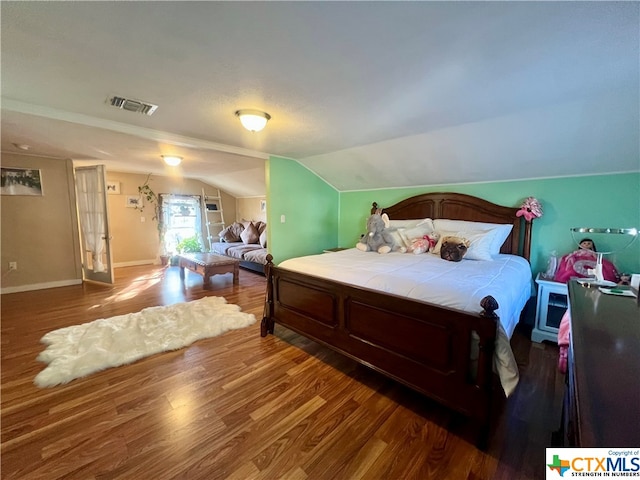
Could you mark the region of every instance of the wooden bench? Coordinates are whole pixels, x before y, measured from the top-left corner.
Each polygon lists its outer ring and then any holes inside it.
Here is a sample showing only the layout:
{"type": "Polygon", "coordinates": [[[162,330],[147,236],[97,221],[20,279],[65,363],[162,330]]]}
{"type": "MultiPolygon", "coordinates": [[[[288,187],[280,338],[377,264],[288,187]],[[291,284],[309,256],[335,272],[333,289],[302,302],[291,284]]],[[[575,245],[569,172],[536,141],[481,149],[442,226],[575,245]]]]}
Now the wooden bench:
{"type": "Polygon", "coordinates": [[[203,287],[209,288],[209,280],[212,275],[218,274],[233,273],[233,281],[234,285],[238,285],[239,271],[239,260],[225,256],[209,253],[191,253],[178,255],[180,271],[180,277],[184,282],[186,269],[203,276],[203,287]]]}

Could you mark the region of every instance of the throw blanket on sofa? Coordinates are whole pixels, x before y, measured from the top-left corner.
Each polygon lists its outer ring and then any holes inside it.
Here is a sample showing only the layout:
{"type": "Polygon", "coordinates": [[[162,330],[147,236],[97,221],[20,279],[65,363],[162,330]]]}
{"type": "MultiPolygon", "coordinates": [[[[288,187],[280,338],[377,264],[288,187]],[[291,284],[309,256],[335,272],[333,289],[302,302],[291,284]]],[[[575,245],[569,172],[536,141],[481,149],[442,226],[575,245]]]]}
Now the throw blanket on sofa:
{"type": "Polygon", "coordinates": [[[258,244],[245,244],[242,242],[233,242],[229,243],[225,242],[219,242],[211,244],[211,251],[217,254],[232,257],[240,260],[262,264],[266,264],[267,249],[258,244]]]}

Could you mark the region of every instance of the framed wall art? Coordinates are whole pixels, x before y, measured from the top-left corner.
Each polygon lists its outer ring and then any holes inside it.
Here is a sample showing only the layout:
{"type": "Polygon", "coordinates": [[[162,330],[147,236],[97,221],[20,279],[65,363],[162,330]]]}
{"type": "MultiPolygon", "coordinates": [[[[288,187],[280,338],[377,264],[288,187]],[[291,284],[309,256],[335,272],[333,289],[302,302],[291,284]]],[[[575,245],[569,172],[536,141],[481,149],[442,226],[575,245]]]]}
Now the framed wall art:
{"type": "Polygon", "coordinates": [[[120,182],[117,182],[107,181],[106,184],[107,193],[110,194],[120,194],[120,182]]]}
{"type": "Polygon", "coordinates": [[[41,171],[38,169],[34,169],[10,167],[0,167],[0,193],[3,195],[16,195],[39,196],[43,195],[41,171]]]}
{"type": "Polygon", "coordinates": [[[126,199],[126,207],[131,208],[141,208],[143,204],[142,198],[139,196],[127,196],[126,199]]]}

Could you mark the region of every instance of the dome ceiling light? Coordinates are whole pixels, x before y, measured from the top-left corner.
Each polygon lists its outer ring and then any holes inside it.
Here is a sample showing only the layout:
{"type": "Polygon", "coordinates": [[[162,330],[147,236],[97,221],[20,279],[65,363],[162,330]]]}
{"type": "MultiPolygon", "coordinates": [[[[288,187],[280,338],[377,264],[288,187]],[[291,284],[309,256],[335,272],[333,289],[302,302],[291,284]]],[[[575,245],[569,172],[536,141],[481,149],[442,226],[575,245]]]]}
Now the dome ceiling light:
{"type": "Polygon", "coordinates": [[[182,157],[169,155],[162,155],[162,157],[165,163],[170,166],[177,166],[181,163],[182,159],[182,157]]]}
{"type": "Polygon", "coordinates": [[[258,110],[246,109],[235,111],[235,115],[238,116],[244,128],[252,132],[257,132],[262,130],[266,125],[271,116],[267,113],[258,110]]]}

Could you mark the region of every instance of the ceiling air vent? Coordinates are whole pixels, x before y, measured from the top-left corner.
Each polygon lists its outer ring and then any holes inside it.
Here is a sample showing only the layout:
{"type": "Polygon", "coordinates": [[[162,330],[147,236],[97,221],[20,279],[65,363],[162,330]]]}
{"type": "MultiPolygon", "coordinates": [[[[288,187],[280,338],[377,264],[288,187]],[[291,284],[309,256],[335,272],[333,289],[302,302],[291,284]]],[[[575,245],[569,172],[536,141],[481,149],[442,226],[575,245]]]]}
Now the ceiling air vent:
{"type": "Polygon", "coordinates": [[[151,115],[155,112],[158,107],[159,106],[137,100],[124,98],[125,97],[114,96],[108,99],[108,103],[113,106],[117,108],[133,112],[140,113],[147,115],[151,115]]]}

